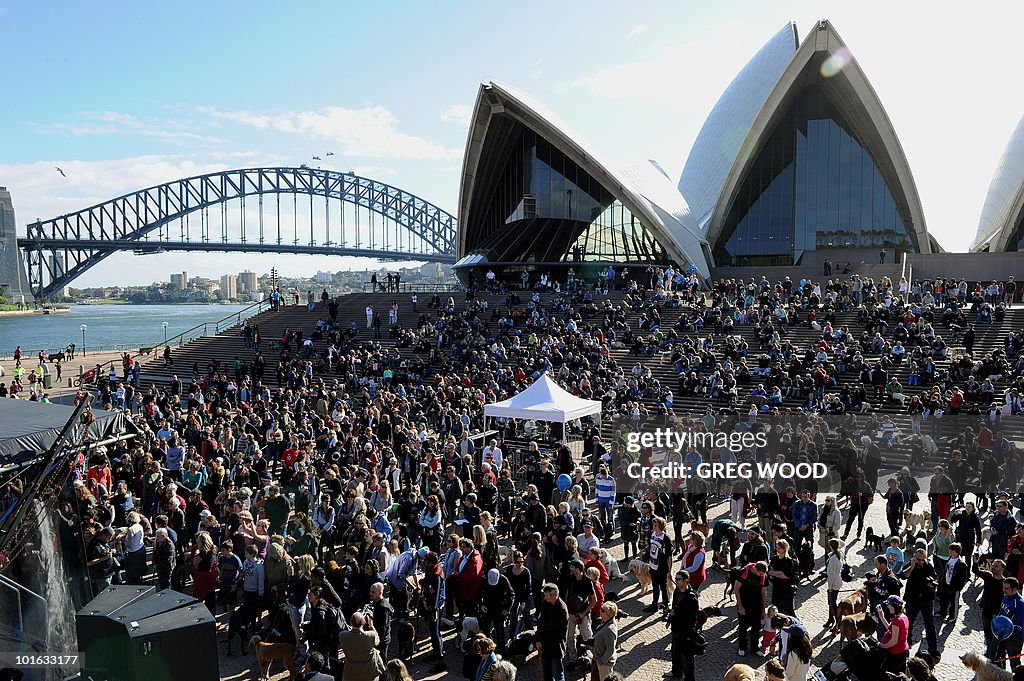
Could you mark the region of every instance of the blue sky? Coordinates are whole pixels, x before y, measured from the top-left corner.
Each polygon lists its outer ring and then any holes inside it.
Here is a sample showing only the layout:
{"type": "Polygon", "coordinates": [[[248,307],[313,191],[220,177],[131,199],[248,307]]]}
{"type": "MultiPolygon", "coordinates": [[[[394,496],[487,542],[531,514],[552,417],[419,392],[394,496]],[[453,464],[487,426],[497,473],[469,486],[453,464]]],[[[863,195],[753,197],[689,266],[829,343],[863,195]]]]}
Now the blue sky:
{"type": "MultiPolygon", "coordinates": [[[[480,81],[493,78],[515,85],[546,104],[617,165],[653,157],[676,178],[704,118],[735,73],[786,21],[796,20],[802,38],[820,16],[829,18],[857,57],[892,119],[916,177],[931,232],[950,250],[964,250],[973,236],[989,180],[1007,138],[1024,111],[1017,35],[1024,11],[1014,3],[985,3],[979,11],[946,12],[932,4],[878,2],[588,3],[352,3],[178,2],[147,6],[143,3],[17,3],[0,1],[0,39],[4,92],[0,116],[0,183],[11,188],[20,224],[74,210],[119,194],[200,171],[266,164],[300,164],[331,149],[333,166],[393,183],[455,212],[467,117],[480,81]],[[55,173],[55,164],[67,170],[67,180],[55,173]]],[[[147,283],[182,269],[207,275],[250,268],[264,271],[274,263],[290,274],[365,266],[365,260],[189,254],[138,257],[126,254],[110,258],[77,281],[78,285],[147,283]]]]}

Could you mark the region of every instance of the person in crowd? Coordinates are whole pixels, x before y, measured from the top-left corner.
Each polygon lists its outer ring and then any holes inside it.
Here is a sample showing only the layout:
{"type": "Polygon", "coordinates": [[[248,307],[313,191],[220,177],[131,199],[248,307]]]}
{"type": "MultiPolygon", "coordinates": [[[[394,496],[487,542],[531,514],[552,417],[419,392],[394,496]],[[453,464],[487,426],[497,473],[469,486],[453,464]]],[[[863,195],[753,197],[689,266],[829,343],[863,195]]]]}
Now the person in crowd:
{"type": "Polygon", "coordinates": [[[672,603],[665,616],[666,626],[671,632],[671,653],[672,665],[670,670],[665,676],[669,678],[682,678],[686,681],[695,681],[695,656],[704,653],[699,641],[694,639],[699,635],[697,620],[699,609],[699,600],[695,591],[688,586],[689,574],[681,570],[675,574],[676,589],[673,595],[672,603]]]}
{"type": "MultiPolygon", "coordinates": [[[[573,293],[558,290],[559,274],[537,272],[535,290],[509,290],[506,273],[493,273],[489,295],[477,281],[463,303],[438,294],[378,341],[386,306],[361,299],[355,311],[329,299],[330,319],[294,321],[274,290],[282,335],[269,347],[256,323],[243,325],[244,345],[233,362],[187,346],[177,352],[174,378],[141,373],[135,360],[79,391],[79,400],[123,408],[139,434],[84,454],[70,464],[71,484],[59,503],[94,593],[112,582],[145,582],[155,567],[157,584],[197,596],[226,627],[238,597],[256,624],[293,635],[302,653],[336,656],[339,641],[348,657],[345,675],[382,677],[392,626],[417,605],[432,641],[422,653],[443,666],[446,641],[472,617],[503,653],[522,629],[536,626],[544,678],[564,678],[564,662],[581,656],[578,639],[591,649],[591,675],[615,673],[615,615],[642,606],[633,590],[612,588],[620,568],[651,575],[651,613],[665,607],[671,631],[655,654],[678,675],[690,675],[686,656],[701,649],[694,635],[676,641],[677,604],[725,578],[736,592],[738,616],[718,626],[736,628],[739,652],[755,652],[766,621],[799,614],[821,591],[835,627],[847,565],[865,555],[845,545],[853,528],[886,529],[867,584],[870,606],[884,605],[886,653],[894,669],[918,618],[923,618],[925,649],[937,650],[933,608],[972,627],[982,623],[992,660],[1019,652],[1021,635],[997,641],[990,623],[1002,612],[1024,627],[1009,580],[1024,577],[1024,540],[1008,490],[1018,490],[1024,464],[1009,421],[1024,412],[1024,333],[998,326],[1013,316],[989,288],[912,280],[905,284],[835,273],[823,279],[702,280],[672,268],[617,268],[610,286],[606,271],[597,288],[573,274],[573,293]],[[656,423],[681,430],[765,432],[768,444],[735,452],[695,445],[678,452],[687,465],[776,461],[792,452],[802,461],[824,463],[837,478],[838,501],[824,483],[787,477],[710,485],[693,478],[680,488],[646,483],[625,491],[612,474],[621,459],[656,466],[660,450],[630,451],[629,429],[656,423]],[[549,426],[538,420],[484,419],[484,406],[512,397],[544,375],[577,397],[602,402],[602,418],[549,426]],[[806,553],[816,525],[824,555],[823,580],[804,580],[806,553]],[[892,452],[909,455],[908,465],[874,491],[892,452]],[[923,506],[915,473],[938,458],[923,506]],[[906,511],[915,530],[930,516],[935,529],[920,540],[903,525],[906,511]],[[967,322],[976,316],[994,325],[984,344],[967,322]],[[981,590],[963,590],[971,573],[983,579],[981,590]],[[720,572],[708,565],[706,544],[717,554],[720,572]],[[901,433],[900,402],[911,429],[901,433]]],[[[807,673],[796,636],[783,662],[765,667],[799,679],[807,673]]],[[[0,388],[0,396],[43,398],[24,370],[0,388]]],[[[496,658],[482,671],[496,679],[515,674],[496,658]]],[[[6,509],[21,491],[0,489],[0,513],[6,509]]]]}
{"type": "Polygon", "coordinates": [[[564,662],[563,662],[566,649],[566,632],[569,626],[570,615],[565,603],[560,597],[558,585],[549,583],[542,586],[542,600],[538,609],[537,639],[535,645],[540,655],[543,681],[565,681],[564,662]]]}
{"type": "Polygon", "coordinates": [[[875,610],[880,627],[884,629],[884,634],[879,640],[879,646],[887,652],[882,669],[895,675],[905,674],[909,655],[909,625],[904,610],[904,601],[898,596],[888,596],[884,602],[876,606],[875,610]]]}

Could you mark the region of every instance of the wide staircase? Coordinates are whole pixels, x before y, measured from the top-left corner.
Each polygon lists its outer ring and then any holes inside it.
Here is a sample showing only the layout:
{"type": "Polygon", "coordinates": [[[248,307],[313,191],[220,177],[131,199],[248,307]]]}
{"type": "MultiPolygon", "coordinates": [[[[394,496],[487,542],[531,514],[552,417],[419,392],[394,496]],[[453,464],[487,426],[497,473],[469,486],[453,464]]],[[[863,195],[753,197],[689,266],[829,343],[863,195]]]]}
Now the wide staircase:
{"type": "MultiPolygon", "coordinates": [[[[172,366],[165,367],[161,358],[150,359],[143,364],[142,384],[166,386],[175,374],[187,386],[196,370],[201,376],[210,361],[219,361],[230,373],[235,358],[250,362],[256,353],[246,346],[237,325],[214,336],[197,339],[175,350],[172,366]]],[[[287,329],[310,335],[318,318],[327,319],[327,311],[318,303],[312,312],[304,305],[288,305],[275,312],[267,311],[249,319],[249,326],[258,326],[263,337],[263,352],[266,365],[263,380],[272,387],[277,387],[278,343],[287,329]]],[[[396,343],[388,337],[387,311],[395,299],[400,304],[399,323],[407,327],[414,326],[418,314],[413,314],[408,294],[353,293],[338,298],[338,323],[346,329],[355,321],[357,341],[371,341],[375,335],[367,326],[365,308],[369,305],[382,314],[381,345],[391,349],[396,343]]],[[[629,348],[615,347],[610,354],[627,375],[637,363],[642,363],[662,385],[670,387],[674,394],[673,410],[678,414],[703,414],[709,405],[716,409],[725,405],[702,395],[681,395],[677,389],[678,375],[668,358],[671,353],[659,353],[651,357],[634,355],[629,348]]],[[[1024,307],[1008,310],[1003,323],[976,326],[975,358],[1000,348],[1007,334],[1024,326],[1024,307]]],[[[904,436],[911,433],[909,415],[896,403],[880,403],[872,400],[872,413],[888,414],[904,436]]],[[[786,338],[799,351],[818,342],[821,333],[804,326],[788,326],[786,338]]],[[[747,362],[752,367],[756,366],[759,346],[754,325],[735,325],[730,333],[744,338],[749,346],[747,362]]],[[[930,386],[909,386],[906,381],[910,372],[909,361],[890,370],[888,375],[898,377],[908,396],[932,390],[930,386]]],[[[1002,431],[1011,440],[1024,442],[1024,419],[1003,419],[1002,431]]],[[[661,305],[662,329],[669,330],[683,312],[693,315],[694,309],[668,307],[661,305]]],[[[836,314],[835,327],[847,326],[856,337],[862,329],[853,311],[836,314]]],[[[909,464],[910,455],[904,447],[885,452],[887,468],[909,464]]],[[[750,407],[749,392],[753,385],[740,385],[737,406],[743,414],[750,407]]],[[[936,323],[937,332],[946,340],[951,358],[959,348],[949,331],[936,323]]],[[[943,418],[940,437],[956,435],[958,426],[952,418],[943,418]]],[[[923,464],[930,466],[948,460],[948,448],[941,448],[937,456],[924,458],[923,464]]],[[[825,459],[834,461],[841,444],[833,437],[826,446],[825,459]]],[[[627,323],[638,334],[641,312],[633,310],[626,313],[627,323]]],[[[854,384],[859,380],[855,372],[837,376],[839,384],[854,384]]],[[[620,424],[607,421],[603,429],[604,438],[612,438],[620,424]]],[[[780,407],[796,410],[804,406],[800,398],[789,398],[780,407]]],[[[463,294],[443,294],[442,302],[452,295],[458,311],[465,308],[463,294]]],[[[491,306],[504,305],[505,296],[483,294],[491,306]]],[[[419,294],[418,313],[425,312],[431,294],[419,294]]],[[[558,296],[551,292],[540,295],[544,305],[553,306],[558,296]]],[[[614,291],[607,296],[613,305],[621,304],[623,293],[614,291]]],[[[643,400],[652,414],[656,413],[657,401],[653,397],[643,400]]],[[[949,360],[935,362],[937,371],[948,369],[949,360]]],[[[407,357],[416,352],[410,348],[402,348],[399,353],[407,357]]],[[[699,336],[710,336],[713,329],[707,328],[699,336]]],[[[724,336],[715,337],[716,346],[721,346],[724,336]]],[[[522,293],[523,305],[529,300],[529,294],[522,293]]],[[[868,363],[879,357],[865,354],[868,363]]],[[[645,427],[657,426],[652,417],[645,427]]],[[[930,433],[930,424],[926,419],[925,432],[930,433]]],[[[600,308],[605,299],[594,300],[600,308]]],[[[786,268],[789,276],[794,276],[792,268],[786,268]]],[[[514,359],[504,363],[511,367],[514,359]]],[[[680,335],[693,337],[693,332],[680,335]]]]}

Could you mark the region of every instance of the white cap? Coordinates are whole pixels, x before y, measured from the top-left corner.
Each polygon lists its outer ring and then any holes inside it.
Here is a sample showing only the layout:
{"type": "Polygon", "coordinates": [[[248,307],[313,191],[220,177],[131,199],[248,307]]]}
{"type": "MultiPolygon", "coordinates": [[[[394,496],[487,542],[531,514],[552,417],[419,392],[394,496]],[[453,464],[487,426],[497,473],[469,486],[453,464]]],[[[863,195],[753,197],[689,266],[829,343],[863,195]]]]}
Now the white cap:
{"type": "Polygon", "coordinates": [[[499,580],[500,574],[497,569],[492,568],[488,571],[487,576],[487,581],[490,586],[496,586],[499,580]]]}

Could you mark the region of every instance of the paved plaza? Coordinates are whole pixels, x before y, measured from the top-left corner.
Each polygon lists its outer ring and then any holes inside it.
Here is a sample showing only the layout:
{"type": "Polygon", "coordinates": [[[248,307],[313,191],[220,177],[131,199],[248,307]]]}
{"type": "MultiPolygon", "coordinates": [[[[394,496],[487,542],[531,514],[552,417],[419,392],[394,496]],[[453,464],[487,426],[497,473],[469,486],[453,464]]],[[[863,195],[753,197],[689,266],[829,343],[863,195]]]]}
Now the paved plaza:
{"type": "MultiPolygon", "coordinates": [[[[638,681],[660,680],[670,667],[669,632],[656,615],[641,612],[650,602],[650,594],[639,598],[639,585],[627,572],[623,581],[610,581],[605,591],[618,591],[620,608],[631,616],[619,620],[620,655],[615,667],[626,679],[638,681]]],[[[767,660],[750,653],[744,658],[737,657],[735,600],[723,600],[725,577],[721,570],[712,569],[700,593],[700,606],[719,605],[723,615],[710,618],[703,631],[709,643],[706,655],[697,658],[697,679],[718,681],[732,664],[740,661],[760,670],[767,660]]],[[[979,612],[962,604],[974,604],[982,587],[980,580],[970,583],[963,595],[956,623],[943,623],[935,618],[942,659],[934,672],[941,681],[969,678],[970,674],[957,658],[965,650],[984,651],[984,643],[979,612]]],[[[812,671],[832,661],[839,655],[839,637],[822,631],[828,612],[824,580],[820,577],[799,586],[796,597],[798,617],[807,625],[814,648],[812,671]]],[[[453,645],[454,635],[449,635],[446,655],[447,673],[430,673],[431,664],[419,661],[429,650],[429,642],[421,629],[416,656],[408,667],[415,679],[444,679],[461,677],[462,656],[453,645]]],[[[863,574],[870,570],[874,553],[851,534],[846,557],[859,581],[849,583],[850,591],[857,587],[863,574]]],[[[225,646],[221,645],[221,677],[228,680],[253,678],[253,655],[238,657],[236,643],[236,657],[224,658],[225,646]]],[[[885,533],[884,501],[879,494],[867,514],[864,526],[885,533]]],[[[542,679],[539,658],[534,653],[523,662],[516,660],[521,681],[530,681],[542,679]]],[[[718,503],[709,510],[709,518],[728,516],[728,503],[718,503]]],[[[567,679],[589,679],[589,671],[567,670],[567,679]]],[[[609,550],[618,558],[622,558],[622,547],[617,537],[609,550]]],[[[822,569],[822,548],[816,544],[816,573],[822,569]]],[[[914,633],[915,641],[923,638],[923,626],[918,620],[914,633]]],[[[272,676],[275,681],[288,678],[283,672],[272,676]]],[[[921,478],[922,488],[927,489],[927,478],[921,478]]],[[[879,479],[884,482],[888,477],[884,472],[879,479]]]]}

